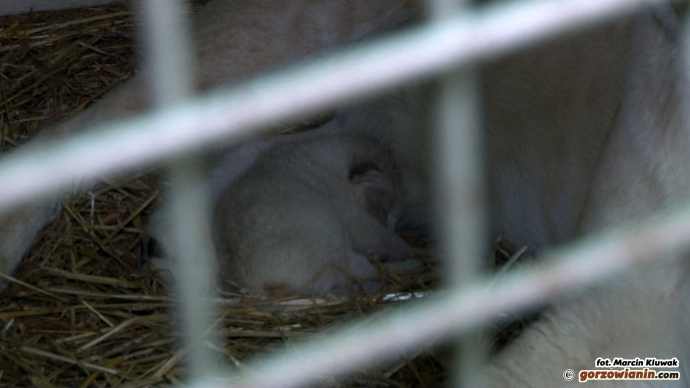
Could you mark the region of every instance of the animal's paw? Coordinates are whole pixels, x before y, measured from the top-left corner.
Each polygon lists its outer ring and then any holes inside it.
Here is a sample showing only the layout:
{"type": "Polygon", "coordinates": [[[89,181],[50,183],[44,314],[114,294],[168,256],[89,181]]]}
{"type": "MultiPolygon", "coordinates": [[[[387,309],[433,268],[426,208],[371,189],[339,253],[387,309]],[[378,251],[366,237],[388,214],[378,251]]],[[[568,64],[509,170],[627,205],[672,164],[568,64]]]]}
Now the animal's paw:
{"type": "MultiPolygon", "coordinates": [[[[60,210],[59,200],[57,203],[28,204],[12,210],[6,213],[0,214],[0,272],[6,275],[12,275],[19,265],[22,259],[34,240],[38,232],[43,229],[46,225],[55,219],[60,210]]],[[[4,289],[9,283],[3,279],[0,282],[0,290],[4,289]]]]}

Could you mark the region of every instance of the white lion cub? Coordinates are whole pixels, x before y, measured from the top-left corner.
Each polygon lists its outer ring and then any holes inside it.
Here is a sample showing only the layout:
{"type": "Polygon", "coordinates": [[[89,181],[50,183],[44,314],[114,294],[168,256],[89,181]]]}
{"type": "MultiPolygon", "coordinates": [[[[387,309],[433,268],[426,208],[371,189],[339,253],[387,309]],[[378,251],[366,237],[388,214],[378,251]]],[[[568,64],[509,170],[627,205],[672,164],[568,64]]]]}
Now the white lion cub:
{"type": "MultiPolygon", "coordinates": [[[[213,223],[214,241],[223,285],[234,284],[254,294],[270,294],[347,292],[348,287],[378,289],[383,283],[377,278],[378,268],[371,260],[390,261],[391,270],[418,266],[420,262],[406,261],[411,248],[394,233],[401,197],[399,181],[392,157],[380,143],[363,134],[333,132],[337,124],[332,122],[311,133],[288,136],[270,141],[258,140],[240,147],[227,154],[212,171],[213,223]]],[[[150,236],[161,245],[153,249],[173,259],[167,234],[167,208],[163,209],[153,216],[150,225],[150,236]]]]}

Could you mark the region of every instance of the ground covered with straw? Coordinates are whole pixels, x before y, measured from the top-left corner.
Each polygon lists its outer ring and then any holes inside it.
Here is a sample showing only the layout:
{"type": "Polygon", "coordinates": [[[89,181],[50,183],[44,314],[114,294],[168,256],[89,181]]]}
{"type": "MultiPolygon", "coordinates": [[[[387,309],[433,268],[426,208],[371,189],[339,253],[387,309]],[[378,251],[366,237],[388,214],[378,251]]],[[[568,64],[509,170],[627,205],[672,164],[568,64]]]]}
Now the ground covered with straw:
{"type": "MultiPolygon", "coordinates": [[[[88,194],[64,201],[60,216],[40,234],[24,261],[16,278],[3,294],[0,315],[0,386],[73,387],[125,386],[130,387],[164,386],[184,382],[186,349],[179,347],[179,331],[171,314],[175,303],[164,276],[139,269],[142,230],[159,193],[150,174],[117,181],[103,180],[103,184],[88,194]]],[[[38,13],[0,18],[0,149],[9,152],[30,137],[39,128],[78,112],[131,75],[134,67],[134,21],[126,3],[78,10],[38,13]]],[[[348,319],[392,305],[379,295],[342,299],[260,299],[237,295],[223,295],[220,301],[216,327],[226,341],[223,345],[214,345],[218,358],[232,369],[242,369],[248,357],[284,347],[322,331],[336,328],[348,319]]],[[[324,381],[327,386],[410,387],[439,386],[445,379],[442,357],[430,350],[410,359],[401,359],[380,370],[363,372],[344,382],[324,381]]],[[[434,283],[433,273],[426,272],[396,279],[396,289],[423,290],[434,283]]]]}

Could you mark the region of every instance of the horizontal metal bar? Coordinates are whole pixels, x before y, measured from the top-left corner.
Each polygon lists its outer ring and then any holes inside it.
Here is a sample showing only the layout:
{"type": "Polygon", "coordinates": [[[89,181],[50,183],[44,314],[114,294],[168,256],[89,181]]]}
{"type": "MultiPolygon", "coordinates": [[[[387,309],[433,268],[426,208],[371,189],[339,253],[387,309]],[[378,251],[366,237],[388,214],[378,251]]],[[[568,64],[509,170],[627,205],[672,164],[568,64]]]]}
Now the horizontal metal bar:
{"type": "Polygon", "coordinates": [[[518,49],[551,36],[631,11],[643,5],[658,4],[664,0],[539,0],[525,3],[492,6],[403,33],[314,61],[298,68],[289,69],[248,82],[236,88],[212,94],[163,111],[107,126],[104,131],[85,133],[57,144],[18,151],[4,157],[0,163],[0,210],[62,190],[78,182],[88,181],[98,176],[142,165],[160,162],[166,157],[188,150],[198,150],[222,140],[244,136],[251,130],[328,108],[340,102],[406,82],[413,78],[436,73],[447,69],[518,49]]]}
{"type": "Polygon", "coordinates": [[[408,353],[449,336],[460,334],[500,314],[511,314],[610,277],[636,264],[647,261],[665,259],[659,256],[669,251],[679,252],[690,247],[690,205],[665,218],[655,217],[637,227],[609,232],[573,244],[544,255],[545,264],[533,269],[506,275],[499,283],[489,280],[459,291],[454,291],[401,307],[392,312],[369,317],[346,326],[323,339],[298,345],[293,344],[290,349],[275,355],[262,357],[261,362],[248,364],[246,369],[253,372],[243,380],[230,379],[224,383],[236,387],[298,387],[314,381],[316,376],[341,375],[374,365],[380,360],[408,353]]]}

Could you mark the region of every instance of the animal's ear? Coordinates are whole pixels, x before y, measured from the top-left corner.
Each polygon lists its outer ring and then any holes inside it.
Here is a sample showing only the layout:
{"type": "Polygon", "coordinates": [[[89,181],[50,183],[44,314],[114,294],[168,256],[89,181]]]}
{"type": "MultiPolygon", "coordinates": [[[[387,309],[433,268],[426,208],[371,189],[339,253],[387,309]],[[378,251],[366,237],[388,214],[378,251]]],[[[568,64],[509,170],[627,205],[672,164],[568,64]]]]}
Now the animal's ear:
{"type": "Polygon", "coordinates": [[[395,177],[385,173],[373,160],[367,160],[354,164],[350,170],[349,179],[352,184],[355,188],[360,203],[366,208],[368,213],[380,221],[383,225],[387,225],[389,216],[399,201],[395,177]]]}

